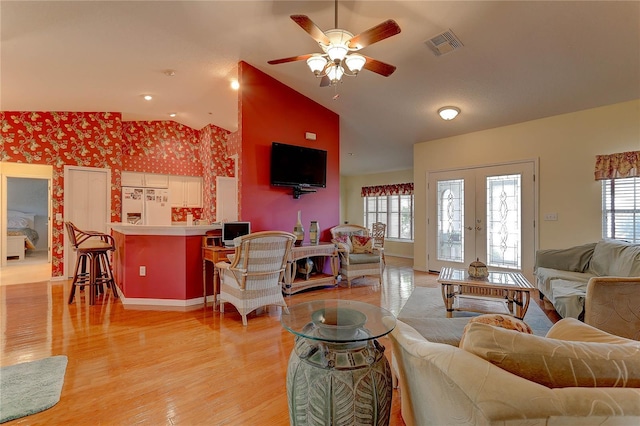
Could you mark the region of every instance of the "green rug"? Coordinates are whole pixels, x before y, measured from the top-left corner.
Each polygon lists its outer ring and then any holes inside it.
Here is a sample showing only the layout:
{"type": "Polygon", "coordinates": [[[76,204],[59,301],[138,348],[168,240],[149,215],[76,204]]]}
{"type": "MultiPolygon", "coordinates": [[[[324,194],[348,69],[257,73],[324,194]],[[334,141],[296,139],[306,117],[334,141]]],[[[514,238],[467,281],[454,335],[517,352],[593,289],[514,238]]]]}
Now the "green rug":
{"type": "Polygon", "coordinates": [[[0,368],[0,424],[5,422],[46,410],[54,405],[59,401],[63,384],[68,359],[63,354],[38,360],[0,368]]]}

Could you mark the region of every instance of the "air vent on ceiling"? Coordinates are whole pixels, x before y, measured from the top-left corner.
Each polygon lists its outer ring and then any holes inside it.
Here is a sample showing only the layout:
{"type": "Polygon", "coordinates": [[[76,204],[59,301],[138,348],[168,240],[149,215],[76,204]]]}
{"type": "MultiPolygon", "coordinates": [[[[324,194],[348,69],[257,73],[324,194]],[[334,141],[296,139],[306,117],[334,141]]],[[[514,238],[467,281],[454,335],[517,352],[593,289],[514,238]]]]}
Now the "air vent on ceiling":
{"type": "Polygon", "coordinates": [[[433,37],[425,42],[425,43],[432,51],[436,56],[440,56],[448,53],[459,48],[464,47],[462,43],[456,36],[451,29],[446,31],[433,37]]]}

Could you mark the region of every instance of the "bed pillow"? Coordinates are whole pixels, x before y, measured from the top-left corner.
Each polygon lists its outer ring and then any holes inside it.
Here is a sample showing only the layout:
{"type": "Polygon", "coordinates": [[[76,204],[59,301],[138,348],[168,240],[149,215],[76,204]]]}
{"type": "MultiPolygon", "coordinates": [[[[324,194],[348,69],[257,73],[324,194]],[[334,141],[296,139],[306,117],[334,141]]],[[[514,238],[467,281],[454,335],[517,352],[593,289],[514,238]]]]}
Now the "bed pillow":
{"type": "Polygon", "coordinates": [[[27,218],[21,217],[9,217],[7,221],[7,227],[10,228],[29,228],[29,221],[27,218]]]}
{"type": "Polygon", "coordinates": [[[564,341],[527,334],[479,323],[474,323],[470,325],[461,348],[482,358],[503,369],[526,379],[551,388],[570,387],[640,387],[640,342],[620,344],[564,341]]]}
{"type": "Polygon", "coordinates": [[[353,249],[353,253],[357,254],[364,253],[373,253],[373,238],[364,236],[354,235],[351,237],[351,241],[353,249]]]}

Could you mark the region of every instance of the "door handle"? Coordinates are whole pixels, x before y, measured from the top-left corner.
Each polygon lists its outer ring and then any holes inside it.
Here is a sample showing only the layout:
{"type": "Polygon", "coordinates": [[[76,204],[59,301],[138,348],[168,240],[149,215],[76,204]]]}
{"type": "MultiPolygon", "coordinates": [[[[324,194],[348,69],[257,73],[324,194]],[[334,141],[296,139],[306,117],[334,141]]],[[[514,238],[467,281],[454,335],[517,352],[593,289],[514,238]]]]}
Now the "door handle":
{"type": "Polygon", "coordinates": [[[470,231],[473,230],[473,227],[469,226],[467,226],[466,229],[470,231]]]}
{"type": "Polygon", "coordinates": [[[480,231],[483,229],[479,226],[476,226],[475,229],[476,231],[480,231]]]}

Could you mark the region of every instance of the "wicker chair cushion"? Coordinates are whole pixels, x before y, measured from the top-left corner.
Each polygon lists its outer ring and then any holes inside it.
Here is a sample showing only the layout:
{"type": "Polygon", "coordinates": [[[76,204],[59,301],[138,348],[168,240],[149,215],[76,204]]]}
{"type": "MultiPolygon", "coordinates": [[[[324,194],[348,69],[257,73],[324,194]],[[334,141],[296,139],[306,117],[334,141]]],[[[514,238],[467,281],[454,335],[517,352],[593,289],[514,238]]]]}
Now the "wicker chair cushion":
{"type": "Polygon", "coordinates": [[[350,253],[349,256],[349,264],[353,265],[358,264],[363,264],[380,263],[380,257],[378,254],[368,253],[350,253]]]}

